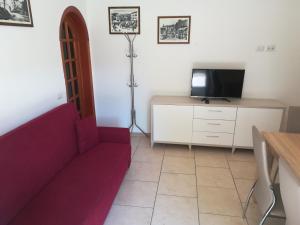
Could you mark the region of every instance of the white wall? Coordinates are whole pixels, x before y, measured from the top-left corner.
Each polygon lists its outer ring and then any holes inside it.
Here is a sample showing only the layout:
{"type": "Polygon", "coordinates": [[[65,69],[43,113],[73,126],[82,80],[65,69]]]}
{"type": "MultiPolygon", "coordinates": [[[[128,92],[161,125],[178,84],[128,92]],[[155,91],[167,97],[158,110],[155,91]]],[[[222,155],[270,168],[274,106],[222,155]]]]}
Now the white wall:
{"type": "Polygon", "coordinates": [[[176,1],[172,0],[154,1],[103,0],[101,1],[87,0],[88,20],[92,52],[95,99],[98,122],[107,125],[128,126],[130,115],[130,104],[129,89],[126,85],[129,74],[129,61],[125,56],[127,45],[125,38],[119,35],[109,35],[107,6],[119,6],[136,5],[141,6],[141,33],[136,40],[136,52],[139,56],[135,61],[135,75],[140,86],[136,90],[136,104],[138,121],[142,128],[149,131],[149,101],[152,95],[160,94],[181,95],[189,95],[190,88],[191,70],[193,66],[202,63],[233,63],[244,64],[246,69],[244,92],[244,97],[275,98],[283,101],[288,104],[300,105],[299,99],[300,93],[300,65],[300,30],[299,1],[295,0],[194,0],[176,1]],[[192,15],[191,45],[157,45],[157,16],[165,16],[168,15],[192,15]],[[257,45],[276,44],[276,51],[272,53],[262,52],[256,52],[257,45]]]}
{"type": "Polygon", "coordinates": [[[299,105],[300,85],[299,65],[300,57],[300,2],[296,0],[190,0],[182,1],[174,0],[154,1],[103,0],[99,1],[89,0],[69,0],[59,1],[31,0],[34,24],[34,28],[0,26],[0,69],[0,135],[52,108],[66,101],[63,71],[61,61],[59,41],[59,23],[64,9],[71,4],[79,8],[88,21],[90,36],[92,55],[96,110],[99,124],[128,126],[129,122],[130,101],[129,90],[127,86],[129,71],[129,62],[125,56],[127,45],[125,38],[119,35],[109,35],[107,6],[137,5],[141,6],[141,33],[136,40],[136,51],[139,56],[135,61],[135,72],[137,81],[140,85],[136,92],[138,120],[140,125],[148,132],[149,116],[149,101],[152,95],[159,94],[189,95],[191,70],[194,65],[200,63],[245,63],[247,71],[244,92],[245,97],[277,98],[289,104],[299,105]],[[192,15],[192,22],[191,45],[157,45],[157,18],[161,15],[192,15]],[[276,44],[277,50],[273,53],[256,53],[256,46],[261,45],[276,44]],[[62,93],[62,99],[57,98],[62,93]]]}
{"type": "Polygon", "coordinates": [[[59,27],[62,14],[65,8],[71,5],[75,5],[85,16],[85,2],[81,0],[68,0],[60,1],[38,0],[31,0],[34,28],[0,26],[0,41],[1,45],[0,52],[0,135],[50,109],[65,102],[66,102],[65,88],[63,70],[61,60],[59,40],[59,27]],[[61,93],[62,99],[57,98],[61,93]]]}

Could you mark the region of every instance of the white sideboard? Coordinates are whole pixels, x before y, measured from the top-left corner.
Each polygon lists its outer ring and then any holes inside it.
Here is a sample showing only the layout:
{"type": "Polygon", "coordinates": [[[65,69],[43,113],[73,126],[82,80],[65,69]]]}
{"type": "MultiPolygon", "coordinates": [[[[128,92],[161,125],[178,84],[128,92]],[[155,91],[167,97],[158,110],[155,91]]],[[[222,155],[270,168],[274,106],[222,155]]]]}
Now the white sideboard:
{"type": "Polygon", "coordinates": [[[198,99],[188,97],[162,96],[154,96],[151,101],[151,144],[159,143],[182,144],[186,144],[191,148],[192,145],[230,147],[233,151],[237,148],[253,148],[252,139],[252,126],[255,125],[261,130],[268,131],[279,131],[281,126],[282,120],[286,106],[276,100],[258,99],[231,99],[231,103],[219,100],[211,100],[209,104],[204,104],[198,99]]]}

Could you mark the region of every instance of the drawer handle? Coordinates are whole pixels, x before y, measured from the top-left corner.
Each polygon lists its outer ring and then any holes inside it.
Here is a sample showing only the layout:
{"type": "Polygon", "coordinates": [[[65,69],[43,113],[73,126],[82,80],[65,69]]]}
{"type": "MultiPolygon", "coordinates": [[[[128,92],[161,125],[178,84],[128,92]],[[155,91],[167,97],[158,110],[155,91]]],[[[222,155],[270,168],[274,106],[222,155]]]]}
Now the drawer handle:
{"type": "Polygon", "coordinates": [[[212,125],[219,126],[222,124],[218,123],[208,123],[208,125],[212,125]]]}
{"type": "Polygon", "coordinates": [[[220,110],[207,110],[210,112],[215,112],[220,113],[224,111],[220,110]]]}
{"type": "Polygon", "coordinates": [[[219,136],[205,136],[208,138],[219,138],[219,136]]]}

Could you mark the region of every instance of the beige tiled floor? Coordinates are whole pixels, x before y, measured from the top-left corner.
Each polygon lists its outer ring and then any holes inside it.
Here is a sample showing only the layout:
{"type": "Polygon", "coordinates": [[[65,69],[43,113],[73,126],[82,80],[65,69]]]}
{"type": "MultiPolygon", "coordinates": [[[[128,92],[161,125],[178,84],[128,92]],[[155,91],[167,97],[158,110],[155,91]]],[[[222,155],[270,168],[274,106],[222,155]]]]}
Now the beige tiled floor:
{"type": "Polygon", "coordinates": [[[147,181],[158,182],[161,170],[161,163],[153,163],[143,162],[133,161],[131,164],[130,171],[129,169],[125,178],[126,180],[141,181],[147,181]]]}
{"type": "Polygon", "coordinates": [[[237,192],[234,188],[230,189],[229,188],[209,187],[203,187],[199,186],[198,189],[198,199],[199,213],[204,213],[221,215],[232,216],[239,216],[242,214],[242,210],[241,206],[237,192]]]}
{"type": "MultiPolygon", "coordinates": [[[[132,136],[132,163],[125,178],[106,221],[105,225],[253,225],[258,224],[259,217],[259,213],[254,201],[251,202],[247,215],[247,219],[242,219],[242,209],[248,193],[256,177],[255,160],[253,154],[250,150],[237,150],[233,156],[230,149],[199,147],[193,147],[193,151],[189,151],[187,146],[173,145],[155,145],[153,149],[150,146],[150,140],[142,136],[132,136]]],[[[284,221],[276,220],[272,219],[267,221],[266,225],[284,225],[284,221]]]]}
{"type": "Polygon", "coordinates": [[[221,168],[203,167],[197,167],[196,174],[197,172],[197,182],[198,186],[216,187],[227,188],[235,188],[234,182],[231,173],[229,169],[225,168],[221,168]]]}
{"type": "Polygon", "coordinates": [[[194,175],[180,174],[162,173],[160,179],[158,191],[158,194],[172,195],[177,196],[192,197],[196,198],[197,196],[196,181],[196,176],[194,175]]]}
{"type": "Polygon", "coordinates": [[[164,159],[164,161],[162,167],[162,172],[171,173],[194,174],[195,174],[195,165],[194,160],[193,158],[189,158],[165,156],[164,159]]]}
{"type": "Polygon", "coordinates": [[[198,219],[197,206],[197,198],[191,198],[172,196],[162,195],[158,195],[156,200],[156,204],[154,210],[152,222],[151,225],[184,225],[182,224],[191,225],[199,225],[198,219]]]}
{"type": "Polygon", "coordinates": [[[235,161],[229,161],[229,165],[233,175],[234,179],[252,179],[252,180],[256,178],[256,169],[255,162],[251,162],[235,161]]]}

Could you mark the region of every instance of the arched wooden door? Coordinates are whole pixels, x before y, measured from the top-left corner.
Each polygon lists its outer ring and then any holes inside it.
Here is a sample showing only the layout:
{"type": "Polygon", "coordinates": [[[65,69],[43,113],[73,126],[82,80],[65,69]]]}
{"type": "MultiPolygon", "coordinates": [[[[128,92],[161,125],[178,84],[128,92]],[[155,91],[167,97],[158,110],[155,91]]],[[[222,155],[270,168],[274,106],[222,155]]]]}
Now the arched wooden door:
{"type": "Polygon", "coordinates": [[[83,17],[77,8],[73,7],[68,7],[65,11],[62,17],[60,28],[60,34],[61,52],[63,64],[67,96],[68,102],[71,102],[75,104],[82,118],[95,114],[92,80],[91,66],[88,33],[86,25],[83,17]]]}

